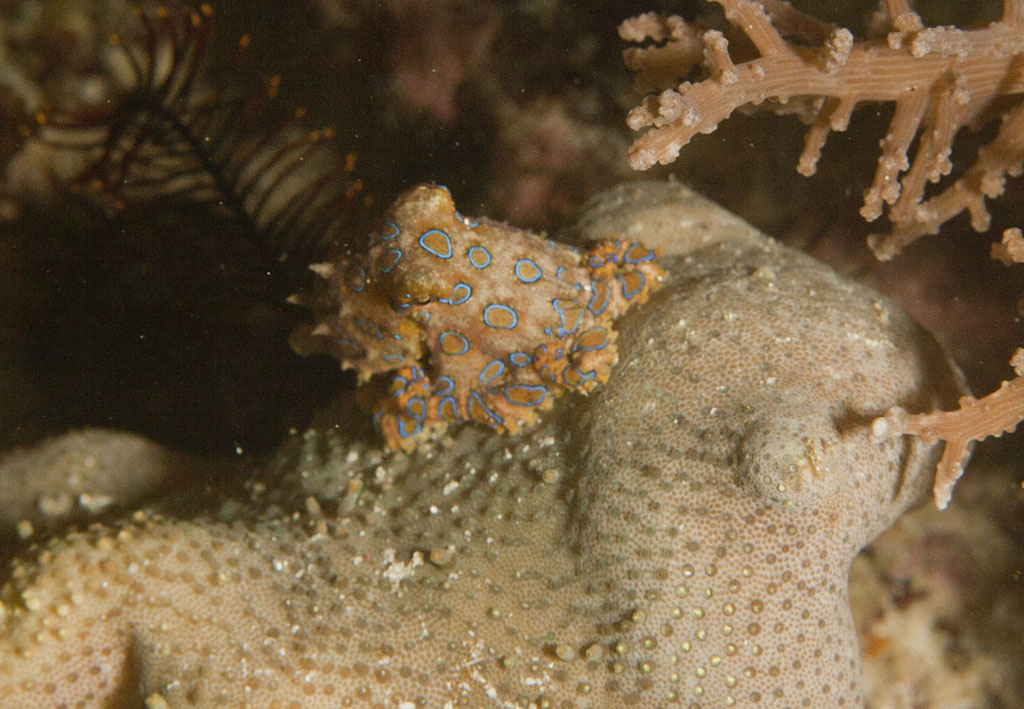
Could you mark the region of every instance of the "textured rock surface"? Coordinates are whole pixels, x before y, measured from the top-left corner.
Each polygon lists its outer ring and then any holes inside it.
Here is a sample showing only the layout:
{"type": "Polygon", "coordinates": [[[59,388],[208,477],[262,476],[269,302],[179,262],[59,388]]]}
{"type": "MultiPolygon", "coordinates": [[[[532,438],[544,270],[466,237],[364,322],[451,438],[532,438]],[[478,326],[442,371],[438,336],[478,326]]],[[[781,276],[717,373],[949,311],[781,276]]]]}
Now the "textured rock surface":
{"type": "Polygon", "coordinates": [[[1021,541],[1024,530],[1024,492],[1016,481],[1020,461],[1003,466],[982,455],[971,463],[972,477],[966,478],[956,500],[946,511],[926,503],[901,518],[852,563],[851,570],[851,601],[861,643],[866,699],[871,709],[902,709],[914,707],[998,709],[1021,706],[1024,686],[1020,648],[1024,646],[1024,595],[1021,591],[1021,541]]]}
{"type": "Polygon", "coordinates": [[[282,482],[311,496],[307,513],[246,527],[137,517],[119,529],[99,528],[54,544],[17,568],[2,597],[5,617],[0,635],[0,706],[165,702],[173,706],[491,706],[588,707],[856,706],[860,703],[859,652],[847,599],[847,570],[854,553],[929,489],[936,455],[917,440],[874,442],[868,423],[894,402],[917,411],[952,402],[957,379],[933,343],[887,300],[843,281],[801,254],[748,240],[714,243],[663,262],[672,278],[620,327],[620,360],[608,384],[588,399],[566,397],[536,429],[508,438],[466,427],[410,456],[372,449],[341,427],[298,436],[284,463],[292,472],[282,482]]]}

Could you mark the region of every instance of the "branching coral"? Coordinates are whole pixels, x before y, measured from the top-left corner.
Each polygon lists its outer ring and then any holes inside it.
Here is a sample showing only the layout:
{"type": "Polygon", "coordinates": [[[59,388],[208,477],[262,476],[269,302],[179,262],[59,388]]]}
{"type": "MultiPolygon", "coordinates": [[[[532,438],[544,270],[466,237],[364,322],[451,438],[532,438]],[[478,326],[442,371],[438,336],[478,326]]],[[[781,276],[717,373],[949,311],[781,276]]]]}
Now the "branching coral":
{"type": "MultiPolygon", "coordinates": [[[[926,414],[911,415],[899,407],[894,407],[882,418],[876,420],[873,427],[877,438],[895,437],[906,433],[918,435],[927,441],[944,440],[946,446],[938,468],[934,490],[935,502],[940,509],[944,509],[950,500],[953,488],[963,472],[972,442],[1014,431],[1024,417],[1024,349],[1016,349],[1011,361],[1016,378],[1001,383],[999,388],[981,399],[966,395],[959,400],[959,410],[948,412],[938,411],[926,414]]],[[[1003,259],[1009,264],[1024,263],[1024,241],[1018,228],[1005,231],[1002,243],[993,246],[993,255],[1003,259]]]]}
{"type": "Polygon", "coordinates": [[[701,30],[676,18],[643,15],[624,22],[619,31],[626,40],[662,42],[666,45],[626,50],[626,64],[639,73],[638,82],[645,88],[665,88],[630,112],[627,123],[636,130],[651,127],[632,146],[629,162],[637,170],[674,161],[680,149],[697,133],[709,133],[739,108],[765,104],[812,121],[797,168],[803,175],[813,175],[828,132],[846,130],[852,111],[860,104],[883,101],[895,105],[872,185],[865,191],[861,213],[868,221],[879,217],[887,204],[894,231],[871,242],[880,258],[890,258],[917,237],[937,231],[940,225],[965,209],[970,212],[975,229],[987,230],[989,221],[983,198],[1001,195],[1006,174],[1019,175],[1024,164],[1024,105],[1004,112],[1000,132],[963,176],[934,197],[924,199],[926,184],[939,181],[951,171],[951,143],[959,130],[998,111],[1000,99],[1024,94],[1024,1],[1006,0],[1002,19],[983,29],[927,28],[905,0],[892,0],[886,4],[891,30],[884,40],[855,41],[848,29],[826,27],[779,2],[761,3],[748,0],[719,0],[729,20],[749,37],[760,57],[734,65],[728,42],[722,32],[701,30]],[[699,65],[711,76],[695,84],[677,81],[699,65]],[[912,163],[907,154],[916,136],[921,135],[912,163]],[[808,47],[785,41],[785,34],[815,45],[808,47]]]}
{"type": "MultiPolygon", "coordinates": [[[[936,233],[942,224],[966,210],[976,231],[988,230],[991,219],[984,200],[1002,195],[1007,176],[1018,176],[1024,166],[1024,1],[1005,0],[1001,19],[984,28],[926,27],[908,0],[886,0],[887,33],[882,39],[855,40],[850,30],[826,25],[778,0],[718,0],[730,23],[745,34],[759,56],[734,64],[729,43],[721,32],[650,13],[625,21],[619,35],[631,42],[654,42],[654,46],[628,48],[623,57],[643,90],[658,90],[630,112],[627,123],[635,130],[648,129],[631,147],[630,164],[638,170],[674,161],[681,147],[698,133],[710,133],[737,109],[762,105],[783,113],[796,113],[810,124],[797,170],[812,176],[829,132],[846,130],[853,110],[864,103],[892,103],[894,109],[871,186],[864,193],[861,215],[871,222],[887,207],[891,233],[871,235],[869,243],[879,259],[891,259],[919,236],[936,233]],[[934,194],[925,194],[929,183],[940,183],[952,170],[952,143],[961,128],[1000,119],[998,133],[961,175],[934,194]],[[698,68],[708,76],[699,82],[680,81],[698,68]],[[913,157],[908,154],[916,139],[913,157]]],[[[944,507],[969,451],[968,442],[1012,430],[1024,416],[1024,386],[1019,378],[980,401],[965,399],[961,413],[911,416],[895,411],[877,427],[880,436],[913,433],[946,439],[948,448],[936,480],[936,504],[944,507]]]]}
{"type": "Polygon", "coordinates": [[[1003,382],[999,388],[981,399],[965,396],[960,399],[958,410],[950,412],[939,411],[926,414],[911,415],[898,406],[890,409],[886,416],[875,420],[874,431],[877,438],[895,437],[905,434],[915,434],[930,442],[941,440],[947,442],[939,466],[934,487],[935,502],[943,510],[951,498],[953,487],[962,474],[972,442],[1014,431],[1020,421],[1024,419],[1024,349],[1017,349],[1011,361],[1016,375],[1013,380],[1003,382]]]}

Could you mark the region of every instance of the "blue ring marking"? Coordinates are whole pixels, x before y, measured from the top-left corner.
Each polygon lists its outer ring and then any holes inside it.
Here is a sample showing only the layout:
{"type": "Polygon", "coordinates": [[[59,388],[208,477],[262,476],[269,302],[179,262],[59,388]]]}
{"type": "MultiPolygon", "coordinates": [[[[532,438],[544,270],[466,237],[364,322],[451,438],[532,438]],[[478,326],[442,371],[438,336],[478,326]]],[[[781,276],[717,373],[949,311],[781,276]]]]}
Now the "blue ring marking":
{"type": "Polygon", "coordinates": [[[606,262],[604,258],[597,256],[591,255],[588,259],[588,265],[593,268],[598,268],[606,262]]]}
{"type": "Polygon", "coordinates": [[[400,229],[395,222],[391,221],[387,221],[384,226],[386,227],[390,227],[391,231],[390,233],[382,233],[380,237],[380,241],[389,241],[395,239],[400,233],[400,229]]]}
{"type": "Polygon", "coordinates": [[[355,321],[356,327],[364,334],[378,340],[384,339],[384,334],[380,327],[371,321],[364,319],[359,319],[355,321]]]}
{"type": "Polygon", "coordinates": [[[382,273],[386,274],[391,272],[401,259],[404,253],[399,249],[393,248],[387,251],[377,262],[378,267],[382,273]],[[385,263],[389,256],[392,256],[391,261],[387,266],[383,265],[385,263]]]}
{"type": "Polygon", "coordinates": [[[518,367],[523,367],[528,365],[532,360],[531,356],[525,352],[519,351],[510,353],[509,360],[512,365],[518,367]]]}
{"type": "Polygon", "coordinates": [[[454,380],[448,376],[440,376],[435,384],[434,394],[442,396],[449,394],[454,390],[455,386],[454,380]],[[441,385],[445,385],[445,387],[441,389],[441,385]]]}
{"type": "Polygon", "coordinates": [[[571,387],[578,386],[570,383],[566,377],[567,374],[571,371],[575,372],[576,374],[580,376],[580,384],[584,383],[595,378],[596,376],[596,371],[592,370],[588,372],[584,373],[577,367],[573,367],[571,368],[566,368],[563,372],[563,380],[567,386],[571,387]]]}
{"type": "Polygon", "coordinates": [[[591,287],[593,294],[587,307],[593,315],[599,315],[605,311],[610,301],[610,289],[605,281],[600,282],[603,287],[604,297],[603,301],[598,308],[595,309],[595,302],[602,289],[598,287],[597,283],[592,278],[591,283],[591,287]]]}
{"type": "Polygon", "coordinates": [[[434,228],[423,232],[419,238],[419,245],[425,250],[435,256],[442,259],[450,259],[452,256],[452,241],[448,234],[439,229],[434,228]],[[432,234],[440,234],[444,239],[447,249],[444,251],[438,251],[432,248],[425,243],[425,238],[432,234]]]}
{"type": "Polygon", "coordinates": [[[348,348],[353,354],[350,355],[342,354],[353,359],[365,357],[365,350],[359,342],[345,337],[337,337],[336,340],[337,344],[343,349],[348,348]]]}
{"type": "Polygon", "coordinates": [[[399,354],[393,353],[385,353],[382,357],[383,360],[387,362],[397,363],[401,363],[405,361],[404,356],[399,354]]]}
{"type": "Polygon", "coordinates": [[[576,352],[581,351],[585,352],[605,349],[608,345],[608,333],[605,327],[599,326],[595,326],[581,333],[577,339],[577,343],[573,345],[572,352],[576,352]],[[579,344],[579,339],[590,333],[598,330],[604,330],[604,340],[599,344],[587,347],[579,344]]]}
{"type": "Polygon", "coordinates": [[[568,270],[563,266],[559,266],[556,270],[555,279],[561,282],[574,287],[578,292],[582,287],[579,281],[572,281],[570,273],[570,280],[563,279],[564,273],[568,270]]]}
{"type": "Polygon", "coordinates": [[[557,336],[562,337],[575,331],[579,326],[583,316],[583,309],[579,307],[576,319],[571,328],[567,327],[566,316],[562,303],[566,303],[571,306],[577,305],[575,300],[571,300],[559,298],[552,298],[552,306],[559,317],[561,323],[555,332],[557,336]]]}
{"type": "Polygon", "coordinates": [[[480,372],[477,379],[483,384],[487,384],[503,374],[505,369],[504,363],[500,360],[496,359],[488,363],[480,372]]]}
{"type": "Polygon", "coordinates": [[[563,274],[568,270],[563,266],[559,266],[556,270],[555,278],[559,281],[566,284],[574,287],[578,292],[582,287],[578,280],[577,281],[567,280],[563,279],[563,274]]]}
{"type": "Polygon", "coordinates": [[[512,330],[518,325],[518,315],[515,310],[508,306],[503,304],[490,304],[485,308],[483,316],[484,323],[490,328],[512,330]],[[510,325],[492,324],[490,321],[493,311],[503,312],[511,315],[512,321],[510,325]]]}
{"type": "Polygon", "coordinates": [[[409,416],[416,421],[422,421],[426,419],[427,411],[426,401],[421,397],[411,397],[407,403],[406,409],[409,416]]]}
{"type": "Polygon", "coordinates": [[[418,420],[412,421],[415,425],[412,430],[407,429],[405,420],[400,416],[396,416],[397,426],[399,435],[403,438],[408,438],[417,435],[422,429],[422,422],[418,420]]]}
{"type": "Polygon", "coordinates": [[[541,268],[531,259],[527,258],[521,258],[516,263],[514,267],[514,272],[517,278],[523,283],[529,284],[537,281],[541,279],[543,275],[541,268]],[[531,278],[524,277],[521,273],[520,270],[523,266],[536,268],[536,274],[531,278]]]}
{"type": "Polygon", "coordinates": [[[468,339],[459,333],[453,330],[446,330],[439,335],[438,344],[442,353],[451,356],[459,356],[464,354],[469,351],[470,347],[468,339]],[[446,337],[451,338],[458,338],[460,347],[460,351],[446,351],[444,343],[446,337]]]}
{"type": "Polygon", "coordinates": [[[490,416],[496,423],[487,424],[494,428],[503,425],[503,419],[486,405],[479,393],[475,390],[471,390],[467,406],[467,413],[470,419],[475,420],[471,413],[471,404],[474,402],[482,408],[486,414],[490,416]]]}
{"type": "Polygon", "coordinates": [[[366,288],[367,282],[365,270],[359,264],[350,264],[345,268],[344,280],[345,286],[355,293],[361,293],[366,288]]]}
{"type": "Polygon", "coordinates": [[[471,246],[467,253],[471,265],[478,269],[483,269],[488,267],[491,262],[491,254],[486,248],[478,245],[471,246]]]}
{"type": "Polygon", "coordinates": [[[654,257],[654,252],[638,243],[634,243],[625,251],[624,258],[625,262],[629,264],[635,264],[648,261],[653,261],[654,257]],[[631,258],[629,254],[634,249],[638,249],[642,249],[646,252],[645,255],[639,258],[631,258]]]}
{"type": "Polygon", "coordinates": [[[552,239],[548,239],[547,244],[551,247],[555,249],[562,250],[568,250],[575,254],[579,254],[579,249],[574,246],[557,242],[552,239]]]}
{"type": "Polygon", "coordinates": [[[506,400],[513,405],[531,407],[539,405],[545,400],[547,392],[547,388],[542,385],[513,384],[505,387],[504,394],[506,400]],[[519,391],[525,391],[531,394],[537,394],[534,401],[520,401],[512,399],[509,395],[509,392],[514,390],[519,391]]]}
{"type": "Polygon", "coordinates": [[[473,290],[469,284],[460,281],[454,286],[450,297],[439,299],[439,302],[454,306],[463,304],[472,296],[473,290]]]}
{"type": "Polygon", "coordinates": [[[479,226],[479,221],[467,218],[463,215],[457,210],[455,210],[455,215],[458,220],[466,226],[471,228],[475,228],[479,226]]]}
{"type": "Polygon", "coordinates": [[[391,387],[395,390],[391,393],[393,398],[398,398],[403,394],[412,380],[410,380],[400,375],[395,375],[392,380],[391,387]]]}
{"type": "Polygon", "coordinates": [[[616,275],[622,285],[622,294],[627,300],[632,299],[635,295],[643,290],[646,282],[643,274],[639,271],[633,271],[639,279],[639,284],[633,291],[629,292],[627,290],[627,286],[625,280],[620,273],[616,275]]]}
{"type": "Polygon", "coordinates": [[[457,403],[454,396],[447,396],[437,403],[437,412],[438,418],[449,420],[460,421],[464,419],[459,413],[457,403]],[[450,411],[444,411],[447,406],[450,411]]]}
{"type": "MultiPolygon", "coordinates": [[[[553,383],[556,382],[555,374],[546,363],[541,365],[538,373],[543,378],[545,378],[553,383]]],[[[548,349],[546,344],[542,344],[537,349],[539,359],[547,353],[548,349]]]]}
{"type": "Polygon", "coordinates": [[[421,367],[417,366],[410,367],[410,372],[414,381],[417,380],[423,379],[425,375],[424,371],[421,367]]]}

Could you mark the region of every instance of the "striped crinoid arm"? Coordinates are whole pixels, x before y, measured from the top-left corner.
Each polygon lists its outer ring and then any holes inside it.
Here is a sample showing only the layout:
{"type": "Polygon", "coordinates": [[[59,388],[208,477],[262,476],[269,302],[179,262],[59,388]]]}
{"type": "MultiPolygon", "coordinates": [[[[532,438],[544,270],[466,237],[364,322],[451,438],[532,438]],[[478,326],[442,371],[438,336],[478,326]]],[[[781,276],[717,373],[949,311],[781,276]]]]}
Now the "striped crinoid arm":
{"type": "Polygon", "coordinates": [[[129,204],[154,203],[204,207],[234,223],[272,261],[307,261],[322,256],[324,244],[335,242],[364,216],[363,183],[354,175],[355,154],[345,155],[333,146],[334,129],[310,129],[305,108],[279,105],[280,77],[256,75],[249,66],[252,38],[244,33],[234,46],[220,47],[215,41],[215,13],[211,4],[143,3],[121,33],[111,36],[104,56],[110,94],[99,104],[39,114],[38,138],[49,146],[80,151],[87,155],[87,166],[72,186],[87,189],[112,211],[129,204]]]}
{"type": "Polygon", "coordinates": [[[889,258],[920,235],[934,232],[947,220],[967,209],[977,230],[987,229],[988,216],[983,199],[1001,195],[1005,176],[1020,174],[1024,160],[1024,121],[1018,99],[1024,92],[1024,0],[1005,0],[1003,17],[984,28],[926,27],[907,0],[887,0],[888,33],[880,39],[855,40],[850,30],[828,26],[778,0],[715,0],[724,10],[727,20],[750,39],[758,57],[735,63],[728,40],[721,31],[700,29],[678,18],[662,18],[648,14],[625,21],[619,30],[624,39],[649,46],[628,48],[623,56],[642,90],[651,91],[627,116],[629,127],[642,132],[630,149],[629,160],[635,170],[672,162],[695,134],[712,132],[737,109],[762,106],[778,113],[796,113],[810,123],[797,170],[807,176],[814,174],[827,134],[846,130],[854,108],[867,103],[892,103],[895,109],[884,138],[872,184],[865,190],[861,215],[871,222],[888,208],[893,234],[873,237],[871,244],[880,258],[889,258]],[[925,200],[928,183],[939,183],[952,170],[952,142],[961,128],[998,117],[1004,120],[999,134],[961,178],[925,200]],[[688,81],[696,69],[704,75],[703,80],[688,81]]]}

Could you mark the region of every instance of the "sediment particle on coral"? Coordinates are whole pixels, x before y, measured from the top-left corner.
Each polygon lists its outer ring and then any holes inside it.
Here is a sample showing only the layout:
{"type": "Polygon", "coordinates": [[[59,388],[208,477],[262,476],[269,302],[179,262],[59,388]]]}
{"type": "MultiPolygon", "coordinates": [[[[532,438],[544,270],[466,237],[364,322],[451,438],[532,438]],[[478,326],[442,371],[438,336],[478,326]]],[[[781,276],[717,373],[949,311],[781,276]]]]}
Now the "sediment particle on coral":
{"type": "Polygon", "coordinates": [[[616,359],[614,319],[659,287],[665,272],[654,262],[655,253],[640,244],[613,238],[582,251],[497,222],[467,218],[458,212],[447,188],[421,184],[398,198],[364,258],[345,258],[312,266],[326,283],[328,294],[299,300],[310,303],[319,322],[294,338],[300,350],[324,350],[338,357],[343,367],[357,370],[361,383],[378,374],[393,372],[388,393],[376,410],[375,420],[389,446],[408,450],[427,435],[453,421],[474,421],[505,433],[536,421],[536,412],[550,407],[555,396],[565,390],[587,393],[606,380],[616,359]]]}
{"type": "Polygon", "coordinates": [[[0,707],[68,703],[93,707],[158,698],[171,706],[484,706],[660,707],[677,701],[685,706],[860,706],[859,652],[847,600],[847,571],[853,554],[926,493],[938,450],[917,438],[875,441],[869,425],[893,401],[915,411],[946,405],[956,397],[958,380],[936,344],[890,302],[794,251],[747,239],[714,243],[672,258],[668,280],[620,329],[620,359],[606,385],[586,399],[562,397],[537,426],[503,437],[483,427],[461,427],[407,455],[358,443],[336,426],[294,438],[290,475],[312,483],[326,469],[339,471],[324,505],[247,528],[204,521],[170,521],[139,515],[118,527],[98,527],[53,543],[18,565],[0,596],[0,707]],[[334,496],[338,514],[324,513],[334,496]]]}

